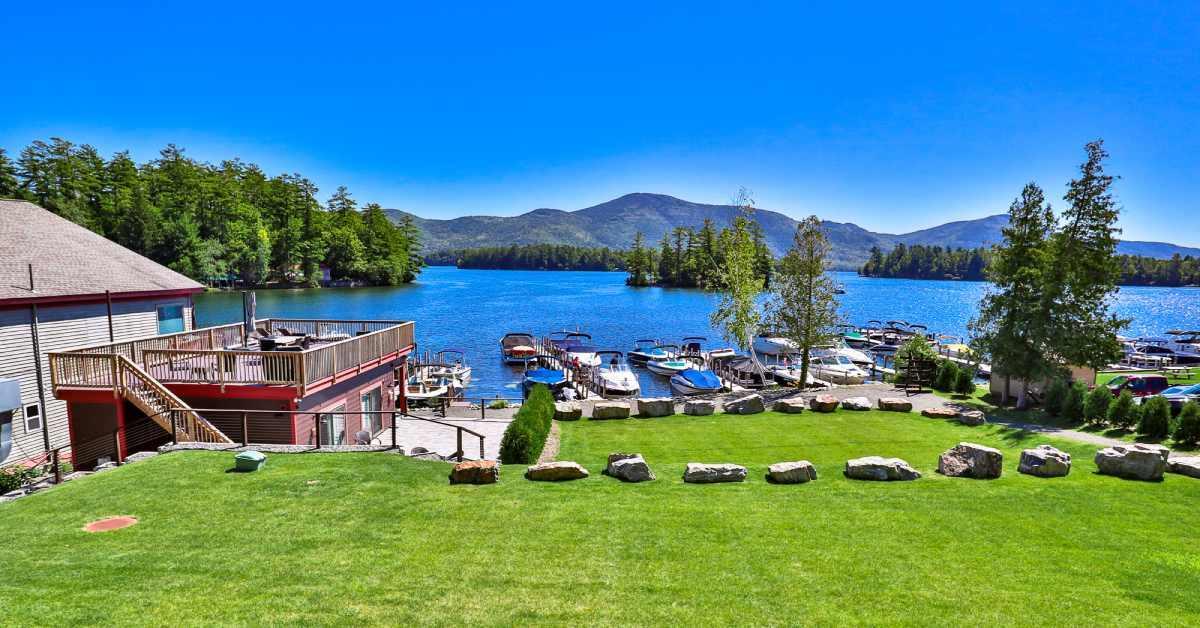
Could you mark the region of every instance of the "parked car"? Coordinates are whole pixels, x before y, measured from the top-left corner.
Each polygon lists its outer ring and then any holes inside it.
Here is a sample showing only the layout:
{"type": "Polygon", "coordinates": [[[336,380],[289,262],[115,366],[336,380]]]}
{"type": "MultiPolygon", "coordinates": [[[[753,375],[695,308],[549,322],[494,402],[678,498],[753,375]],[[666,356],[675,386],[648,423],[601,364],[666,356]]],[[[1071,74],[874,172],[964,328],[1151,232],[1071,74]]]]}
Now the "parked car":
{"type": "Polygon", "coordinates": [[[1158,394],[1170,387],[1167,378],[1161,375],[1120,375],[1108,382],[1107,386],[1114,396],[1120,395],[1122,391],[1129,390],[1134,397],[1144,397],[1158,394]]]}
{"type": "Polygon", "coordinates": [[[1200,384],[1188,384],[1190,385],[1173,386],[1162,391],[1159,395],[1167,399],[1171,406],[1174,413],[1180,412],[1184,404],[1190,401],[1196,401],[1200,402],[1200,384]]]}

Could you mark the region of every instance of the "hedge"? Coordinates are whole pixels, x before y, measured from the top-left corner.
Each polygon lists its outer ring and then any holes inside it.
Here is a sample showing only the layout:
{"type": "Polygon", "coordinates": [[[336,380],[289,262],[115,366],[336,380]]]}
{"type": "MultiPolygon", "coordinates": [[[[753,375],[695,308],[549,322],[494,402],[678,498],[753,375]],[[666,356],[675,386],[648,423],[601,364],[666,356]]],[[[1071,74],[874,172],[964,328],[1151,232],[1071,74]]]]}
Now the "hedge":
{"type": "Polygon", "coordinates": [[[500,459],[503,464],[535,464],[542,451],[549,434],[555,411],[554,399],[548,389],[542,385],[536,385],[503,434],[500,444],[500,459]]]}

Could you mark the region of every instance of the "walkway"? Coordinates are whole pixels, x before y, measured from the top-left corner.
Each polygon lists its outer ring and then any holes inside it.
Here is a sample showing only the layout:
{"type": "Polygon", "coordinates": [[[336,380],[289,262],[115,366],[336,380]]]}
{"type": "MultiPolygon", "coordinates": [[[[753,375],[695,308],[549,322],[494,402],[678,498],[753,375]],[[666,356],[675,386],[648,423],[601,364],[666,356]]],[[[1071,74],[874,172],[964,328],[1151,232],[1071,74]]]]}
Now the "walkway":
{"type": "MultiPolygon", "coordinates": [[[[411,452],[414,447],[420,447],[443,456],[452,455],[457,449],[457,430],[451,427],[414,419],[402,419],[397,422],[397,442],[407,452],[411,452]]],[[[495,460],[499,458],[499,447],[501,438],[511,419],[501,418],[492,418],[490,411],[489,418],[482,420],[478,419],[436,418],[440,422],[463,427],[484,435],[485,439],[484,447],[485,459],[495,460]]],[[[465,458],[479,459],[479,438],[464,432],[462,442],[465,458]]]]}

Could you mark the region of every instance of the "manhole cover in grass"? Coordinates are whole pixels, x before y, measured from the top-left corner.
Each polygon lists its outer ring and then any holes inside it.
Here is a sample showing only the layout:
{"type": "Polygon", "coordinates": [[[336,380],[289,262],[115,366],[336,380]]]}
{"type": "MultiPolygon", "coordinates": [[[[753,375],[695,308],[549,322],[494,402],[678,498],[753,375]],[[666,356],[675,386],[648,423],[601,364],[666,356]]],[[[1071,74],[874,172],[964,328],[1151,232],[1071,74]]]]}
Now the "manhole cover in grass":
{"type": "Polygon", "coordinates": [[[128,527],[137,524],[138,520],[134,517],[128,516],[117,516],[98,520],[90,523],[83,527],[86,532],[102,532],[115,530],[128,527]]]}

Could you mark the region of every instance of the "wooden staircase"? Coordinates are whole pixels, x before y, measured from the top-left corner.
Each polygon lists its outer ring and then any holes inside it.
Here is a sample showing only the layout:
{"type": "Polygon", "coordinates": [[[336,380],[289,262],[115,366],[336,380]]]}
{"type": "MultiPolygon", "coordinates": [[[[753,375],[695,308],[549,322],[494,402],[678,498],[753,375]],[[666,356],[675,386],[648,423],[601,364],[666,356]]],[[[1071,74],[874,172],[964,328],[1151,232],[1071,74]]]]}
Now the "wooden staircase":
{"type": "Polygon", "coordinates": [[[233,443],[230,439],[217,428],[198,414],[182,400],[136,364],[123,356],[113,356],[116,361],[117,384],[115,388],[123,398],[129,401],[166,431],[174,435],[174,441],[182,442],[233,443]]]}

